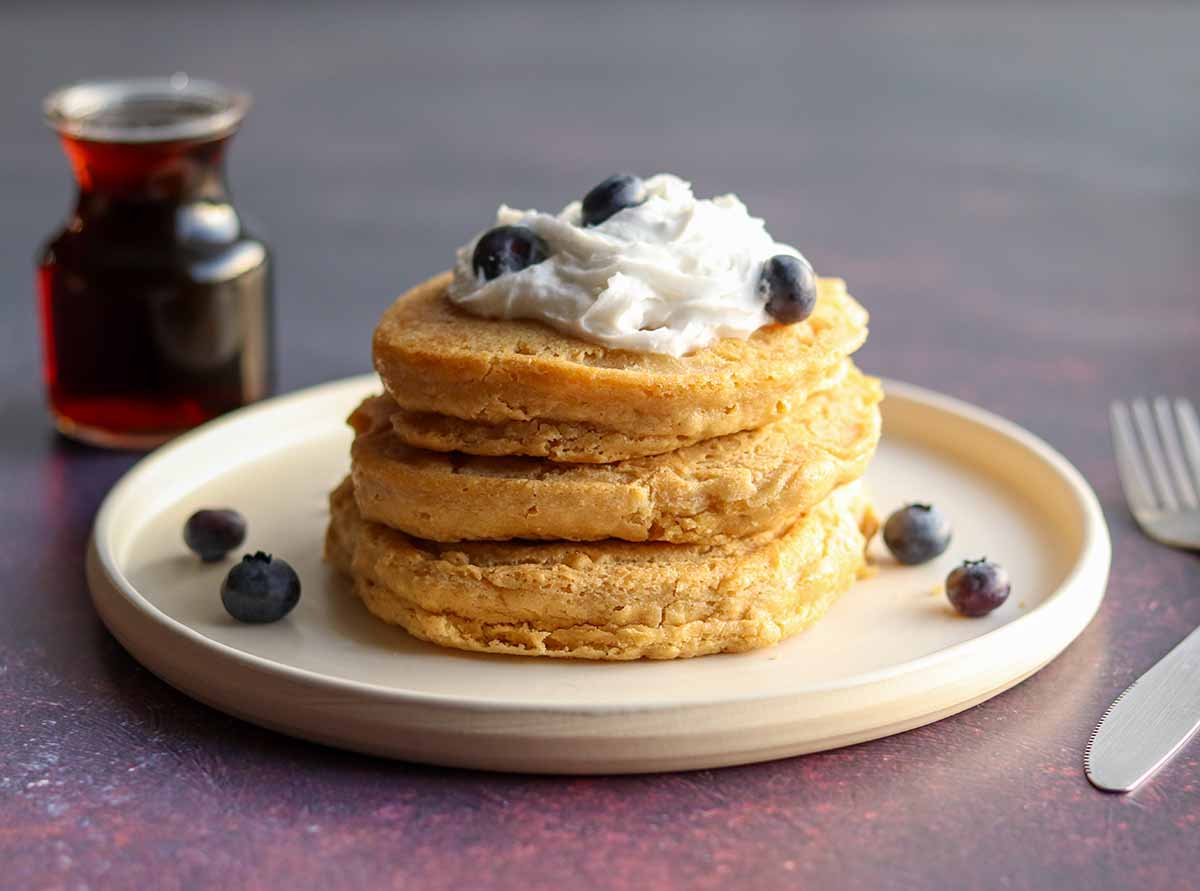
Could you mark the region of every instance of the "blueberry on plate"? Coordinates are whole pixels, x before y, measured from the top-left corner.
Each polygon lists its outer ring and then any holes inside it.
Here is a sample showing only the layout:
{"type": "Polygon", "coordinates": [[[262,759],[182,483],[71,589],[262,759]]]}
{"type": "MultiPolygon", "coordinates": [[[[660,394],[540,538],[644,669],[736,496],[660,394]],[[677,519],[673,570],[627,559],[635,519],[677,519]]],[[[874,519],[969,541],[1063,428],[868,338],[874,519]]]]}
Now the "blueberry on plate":
{"type": "Polygon", "coordinates": [[[942,554],[947,548],[951,540],[951,528],[949,522],[939,510],[931,505],[918,503],[908,505],[897,510],[888,517],[883,530],[883,540],[898,562],[907,565],[915,565],[927,562],[942,554]]]}
{"type": "Polygon", "coordinates": [[[226,611],[238,621],[249,623],[269,623],[283,618],[297,605],[301,592],[301,584],[297,575],[287,562],[260,551],[252,555],[246,554],[240,562],[232,567],[221,587],[221,598],[226,611]]]}
{"type": "Polygon", "coordinates": [[[814,310],[817,300],[817,286],[816,277],[811,265],[806,260],[789,255],[776,255],[764,262],[757,289],[765,302],[767,313],[779,324],[795,324],[809,317],[814,310]]]}
{"type": "Polygon", "coordinates": [[[646,201],[646,189],[640,177],[629,174],[617,174],[607,178],[588,192],[582,200],[581,214],[582,222],[585,227],[598,225],[623,209],[640,205],[646,201]]]}
{"type": "Polygon", "coordinates": [[[202,509],[192,514],[185,523],[183,537],[187,546],[205,562],[214,562],[220,560],[230,551],[240,546],[245,540],[247,528],[245,518],[234,509],[202,509]]]}
{"type": "Polygon", "coordinates": [[[519,271],[543,261],[550,256],[550,249],[546,242],[527,227],[506,225],[493,228],[480,236],[473,251],[472,264],[476,276],[482,274],[487,281],[505,274],[519,271]]]}
{"type": "Polygon", "coordinates": [[[979,617],[990,613],[1005,602],[1011,592],[1011,583],[1007,572],[997,564],[984,558],[976,561],[967,560],[948,574],[945,585],[947,597],[958,612],[969,617],[979,617]]]}

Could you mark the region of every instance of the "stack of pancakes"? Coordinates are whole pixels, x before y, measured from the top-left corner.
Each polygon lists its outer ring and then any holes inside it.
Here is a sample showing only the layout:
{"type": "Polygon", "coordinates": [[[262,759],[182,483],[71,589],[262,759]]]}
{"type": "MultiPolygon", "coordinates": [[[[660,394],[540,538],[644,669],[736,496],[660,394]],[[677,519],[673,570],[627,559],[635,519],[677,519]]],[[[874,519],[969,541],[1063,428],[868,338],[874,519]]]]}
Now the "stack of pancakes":
{"type": "Polygon", "coordinates": [[[537,322],[482,319],[460,311],[445,297],[451,275],[443,274],[407,292],[386,312],[374,335],[373,354],[386,394],[369,398],[353,414],[352,474],[333,493],[326,556],[353,580],[355,591],[372,613],[428,641],[465,650],[597,659],[673,658],[752,649],[777,642],[817,620],[864,569],[864,548],[877,523],[859,482],[879,440],[881,386],[854,367],[848,356],[865,341],[867,316],[838,279],[820,279],[817,308],[804,323],[762,328],[747,340],[725,339],[682,358],[610,349],[567,336],[537,322]]]}

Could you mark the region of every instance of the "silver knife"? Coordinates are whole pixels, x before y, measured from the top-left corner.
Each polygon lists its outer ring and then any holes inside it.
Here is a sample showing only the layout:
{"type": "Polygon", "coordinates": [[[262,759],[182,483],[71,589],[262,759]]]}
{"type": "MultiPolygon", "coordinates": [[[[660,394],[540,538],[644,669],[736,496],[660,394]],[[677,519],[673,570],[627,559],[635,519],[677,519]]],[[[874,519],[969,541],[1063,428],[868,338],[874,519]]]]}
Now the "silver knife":
{"type": "Polygon", "coordinates": [[[1200,727],[1200,631],[1199,627],[1130,686],[1115,700],[1101,719],[1084,753],[1085,773],[1092,784],[1105,791],[1131,792],[1180,749],[1200,727]]]}

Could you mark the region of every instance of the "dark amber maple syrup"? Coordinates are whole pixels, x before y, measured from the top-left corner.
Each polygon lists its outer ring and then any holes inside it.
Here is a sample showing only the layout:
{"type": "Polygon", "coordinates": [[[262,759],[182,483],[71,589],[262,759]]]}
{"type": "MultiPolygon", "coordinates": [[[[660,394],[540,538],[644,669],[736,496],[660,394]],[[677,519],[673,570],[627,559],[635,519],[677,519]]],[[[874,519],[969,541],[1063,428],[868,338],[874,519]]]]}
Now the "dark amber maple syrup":
{"type": "Polygon", "coordinates": [[[222,168],[227,143],[246,109],[246,99],[212,84],[174,79],[83,84],[61,90],[47,100],[47,119],[59,133],[78,183],[78,198],[68,223],[46,243],[39,257],[38,288],[44,343],[44,367],[51,411],[59,430],[76,438],[107,446],[148,447],[223,413],[266,396],[273,384],[272,309],[270,258],[265,244],[248,231],[231,203],[222,168]]]}

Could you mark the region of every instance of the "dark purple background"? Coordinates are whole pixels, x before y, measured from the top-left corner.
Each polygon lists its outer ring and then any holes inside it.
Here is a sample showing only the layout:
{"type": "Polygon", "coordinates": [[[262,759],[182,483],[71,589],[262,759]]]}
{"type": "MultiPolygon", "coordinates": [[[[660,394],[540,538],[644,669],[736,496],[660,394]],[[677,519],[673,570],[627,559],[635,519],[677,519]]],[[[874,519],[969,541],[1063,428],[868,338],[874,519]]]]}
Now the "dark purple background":
{"type": "Polygon", "coordinates": [[[1161,392],[1200,397],[1200,117],[1200,12],[1181,6],[914,6],[573,5],[514,1],[488,4],[286,11],[284,6],[40,4],[0,8],[0,271],[9,290],[0,310],[0,579],[0,888],[666,887],[1194,888],[1200,839],[1200,743],[1194,743],[1134,797],[1095,793],[1081,775],[1081,751],[1095,721],[1115,694],[1200,621],[1200,561],[1146,541],[1131,526],[1114,475],[1104,416],[1109,398],[1161,392]],[[291,741],[194,704],[138,667],[102,629],[86,598],[81,555],[98,501],[133,460],[56,441],[42,416],[30,258],[70,202],[68,166],[38,121],[39,97],[61,82],[85,76],[182,70],[246,86],[259,102],[230,158],[239,204],[262,220],[278,251],[283,386],[289,390],[367,369],[369,329],[390,296],[441,267],[501,201],[555,209],[613,170],[671,170],[692,178],[703,194],[733,189],[824,272],[843,275],[873,314],[873,338],[861,356],[868,369],[950,392],[1013,418],[1056,444],[1098,488],[1115,538],[1114,575],[1101,615],[1061,658],[1024,685],[954,719],[852,749],[757,766],[680,775],[582,779],[494,776],[389,763],[291,741]]]}

